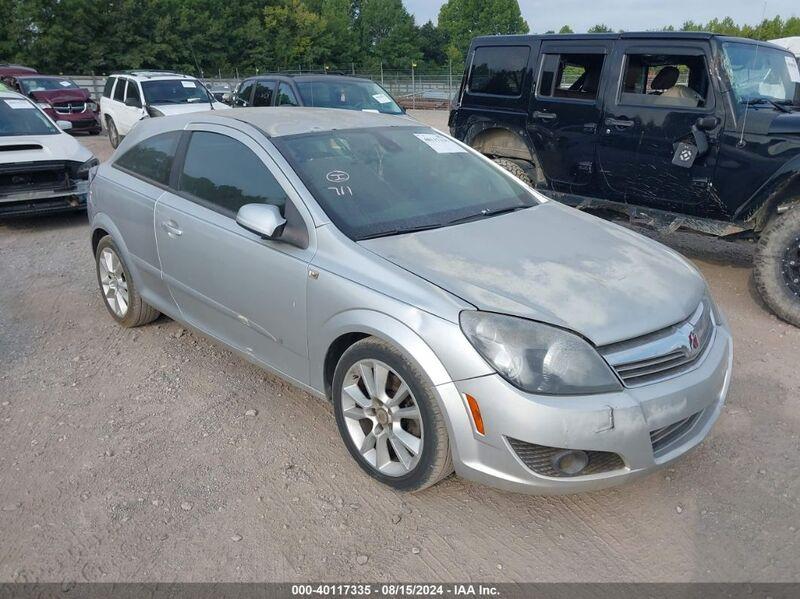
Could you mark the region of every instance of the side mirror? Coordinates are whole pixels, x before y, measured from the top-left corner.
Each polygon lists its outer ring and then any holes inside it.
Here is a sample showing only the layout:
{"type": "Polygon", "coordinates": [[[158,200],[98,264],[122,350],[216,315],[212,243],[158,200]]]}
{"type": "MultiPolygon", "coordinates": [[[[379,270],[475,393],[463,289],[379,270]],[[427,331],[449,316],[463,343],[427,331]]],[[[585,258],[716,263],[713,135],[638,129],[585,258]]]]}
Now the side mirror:
{"type": "Polygon", "coordinates": [[[125,105],[130,107],[141,108],[142,106],[141,101],[137,98],[126,98],[124,102],[125,105]]]}
{"type": "Polygon", "coordinates": [[[73,125],[70,121],[61,120],[57,120],[59,121],[56,121],[57,126],[63,131],[67,131],[72,129],[73,125]]]}
{"type": "Polygon", "coordinates": [[[704,117],[699,117],[696,122],[697,128],[702,131],[709,131],[715,129],[719,124],[719,119],[714,116],[708,116],[704,117]]]}
{"type": "Polygon", "coordinates": [[[269,204],[246,204],[240,208],[236,216],[236,222],[245,229],[254,233],[266,239],[276,239],[282,235],[286,220],[281,214],[280,210],[277,206],[269,204]]]}

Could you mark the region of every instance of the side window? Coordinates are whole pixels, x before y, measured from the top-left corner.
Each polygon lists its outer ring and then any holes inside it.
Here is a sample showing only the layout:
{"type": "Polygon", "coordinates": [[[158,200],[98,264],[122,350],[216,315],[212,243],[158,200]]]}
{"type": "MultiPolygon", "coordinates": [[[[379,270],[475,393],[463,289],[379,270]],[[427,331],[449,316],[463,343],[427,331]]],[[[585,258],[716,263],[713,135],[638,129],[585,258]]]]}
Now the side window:
{"type": "Polygon", "coordinates": [[[113,77],[109,77],[106,81],[102,94],[103,97],[110,98],[112,91],[114,83],[117,79],[113,77]]]}
{"type": "Polygon", "coordinates": [[[115,160],[114,165],[133,174],[166,186],[169,182],[171,169],[181,131],[173,131],[153,136],[142,141],[127,151],[121,156],[115,160]]]}
{"type": "Polygon", "coordinates": [[[493,46],[491,47],[478,47],[474,52],[469,77],[467,91],[471,94],[487,94],[514,97],[520,96],[522,92],[522,86],[530,51],[528,46],[493,46]]]}
{"type": "Polygon", "coordinates": [[[245,81],[240,86],[235,95],[233,105],[244,107],[250,105],[250,96],[254,86],[255,81],[245,81]]]}
{"type": "Polygon", "coordinates": [[[671,107],[700,108],[706,107],[710,87],[708,71],[705,58],[702,54],[694,55],[664,55],[637,53],[628,53],[625,58],[624,74],[621,81],[620,104],[671,107]]]}
{"type": "Polygon", "coordinates": [[[283,210],[286,200],[286,194],[263,162],[245,145],[225,135],[207,132],[194,132],[189,143],[179,183],[180,190],[196,198],[209,208],[233,217],[241,206],[251,203],[261,203],[274,204],[283,210]]]}
{"type": "Polygon", "coordinates": [[[125,88],[126,80],[121,78],[117,78],[117,83],[114,89],[114,94],[113,98],[115,101],[124,102],[125,92],[125,88]]]}
{"type": "Polygon", "coordinates": [[[275,90],[275,81],[257,81],[255,88],[255,92],[253,97],[252,106],[272,106],[274,90],[275,90]]]}
{"type": "Polygon", "coordinates": [[[537,96],[542,97],[579,99],[592,101],[596,99],[600,85],[605,55],[595,53],[577,54],[565,54],[545,54],[542,59],[537,96]]]}
{"type": "Polygon", "coordinates": [[[141,101],[139,93],[137,84],[133,81],[129,81],[127,87],[125,96],[125,100],[135,100],[141,107],[141,101]]]}
{"type": "Polygon", "coordinates": [[[278,99],[277,106],[299,106],[295,95],[293,91],[289,85],[285,83],[281,83],[278,89],[278,99]]]}

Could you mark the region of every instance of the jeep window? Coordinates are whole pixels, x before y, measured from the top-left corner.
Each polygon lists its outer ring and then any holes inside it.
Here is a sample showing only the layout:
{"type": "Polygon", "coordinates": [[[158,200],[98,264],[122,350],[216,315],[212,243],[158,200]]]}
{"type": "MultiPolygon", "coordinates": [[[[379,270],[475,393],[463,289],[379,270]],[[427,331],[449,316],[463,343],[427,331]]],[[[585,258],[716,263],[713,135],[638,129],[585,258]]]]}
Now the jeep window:
{"type": "Polygon", "coordinates": [[[113,88],[116,77],[109,77],[106,81],[102,94],[103,97],[110,98],[112,93],[113,88]]]}
{"type": "Polygon", "coordinates": [[[211,96],[199,81],[190,79],[176,79],[174,80],[153,80],[141,82],[142,88],[147,104],[153,105],[166,104],[181,104],[206,103],[212,101],[211,96]]]}
{"type": "Polygon", "coordinates": [[[586,54],[544,54],[538,87],[538,96],[542,97],[563,98],[594,101],[597,97],[605,56],[596,52],[586,54]]]}
{"type": "Polygon", "coordinates": [[[376,111],[388,114],[402,114],[402,110],[387,92],[379,85],[371,81],[353,79],[331,78],[326,80],[298,81],[297,88],[305,106],[376,111]]]}
{"type": "Polygon", "coordinates": [[[256,82],[253,80],[249,80],[241,83],[235,92],[233,104],[235,106],[243,107],[250,106],[251,95],[256,82]]]}
{"type": "Polygon", "coordinates": [[[138,89],[137,83],[131,81],[127,87],[125,96],[125,100],[131,100],[138,101],[141,105],[141,101],[138,89]]]}
{"type": "Polygon", "coordinates": [[[0,137],[24,135],[37,135],[56,134],[61,131],[39,110],[28,99],[17,98],[0,98],[0,137]]]}
{"type": "Polygon", "coordinates": [[[520,96],[525,72],[527,66],[530,50],[528,46],[492,46],[490,47],[479,47],[475,49],[470,71],[467,90],[471,94],[485,94],[514,97],[520,96]]]}
{"type": "Polygon", "coordinates": [[[253,97],[252,106],[258,107],[261,106],[272,106],[275,87],[275,81],[257,81],[255,89],[255,93],[253,97]]]}
{"type": "Polygon", "coordinates": [[[297,106],[298,104],[294,93],[289,85],[285,83],[281,83],[278,90],[277,106],[297,106]]]}
{"type": "Polygon", "coordinates": [[[126,79],[120,78],[117,81],[116,87],[114,88],[114,92],[113,99],[116,101],[123,102],[124,98],[126,79]]]}
{"type": "Polygon", "coordinates": [[[131,174],[162,185],[167,185],[169,181],[171,168],[181,131],[173,131],[153,136],[142,141],[128,150],[114,162],[114,166],[131,174]]]}
{"type": "Polygon", "coordinates": [[[795,57],[787,52],[774,48],[753,44],[728,42],[723,44],[723,65],[731,84],[733,92],[739,102],[757,103],[759,101],[792,104],[797,102],[800,91],[800,74],[795,57]]]}
{"type": "Polygon", "coordinates": [[[620,104],[627,105],[697,108],[706,108],[709,89],[709,76],[705,58],[702,54],[692,55],[664,55],[640,53],[628,53],[626,57],[620,92],[620,104]]]}

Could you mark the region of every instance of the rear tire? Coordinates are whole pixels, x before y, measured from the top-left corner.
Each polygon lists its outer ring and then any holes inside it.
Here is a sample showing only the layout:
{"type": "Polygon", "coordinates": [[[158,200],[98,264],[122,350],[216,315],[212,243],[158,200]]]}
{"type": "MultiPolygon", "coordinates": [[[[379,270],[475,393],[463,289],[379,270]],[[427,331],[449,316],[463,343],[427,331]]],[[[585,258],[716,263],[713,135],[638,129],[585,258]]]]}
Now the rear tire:
{"type": "Polygon", "coordinates": [[[142,300],[131,276],[128,268],[111,236],[107,235],[102,238],[98,244],[96,252],[96,267],[98,282],[104,304],[111,315],[121,326],[128,328],[140,326],[153,321],[160,316],[160,312],[142,300]]]}
{"type": "Polygon", "coordinates": [[[511,159],[503,158],[496,158],[492,160],[500,166],[515,176],[528,186],[533,186],[533,183],[530,177],[522,167],[511,159]]]}
{"type": "Polygon", "coordinates": [[[349,452],[363,470],[382,483],[401,491],[418,491],[433,485],[453,472],[453,467],[448,434],[443,415],[434,394],[432,384],[418,366],[393,346],[374,337],[368,337],[354,344],[344,352],[335,370],[332,387],[332,398],[337,425],[341,436],[349,452]]]}
{"type": "Polygon", "coordinates": [[[112,118],[107,118],[107,128],[109,141],[112,147],[112,148],[116,149],[120,142],[119,134],[115,124],[112,118]]]}
{"type": "Polygon", "coordinates": [[[800,205],[796,205],[785,214],[775,216],[766,227],[760,238],[754,261],[753,275],[756,288],[764,301],[777,317],[800,328],[800,205]]]}

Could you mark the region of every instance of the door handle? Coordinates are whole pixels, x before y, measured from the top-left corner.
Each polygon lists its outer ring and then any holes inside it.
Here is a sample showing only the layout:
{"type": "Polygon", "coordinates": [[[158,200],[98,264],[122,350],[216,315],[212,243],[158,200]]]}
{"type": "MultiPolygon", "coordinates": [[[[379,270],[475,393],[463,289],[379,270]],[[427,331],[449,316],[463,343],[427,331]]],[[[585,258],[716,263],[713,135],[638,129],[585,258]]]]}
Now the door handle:
{"type": "Polygon", "coordinates": [[[617,119],[609,117],[604,121],[607,126],[613,126],[619,128],[619,129],[632,127],[635,124],[633,120],[623,119],[617,119]]]}
{"type": "Polygon", "coordinates": [[[558,116],[554,113],[550,113],[546,112],[534,111],[531,118],[539,120],[550,121],[555,120],[558,116]]]}
{"type": "Polygon", "coordinates": [[[174,221],[170,220],[171,221],[162,221],[161,224],[162,229],[172,238],[179,237],[182,235],[182,231],[174,221]]]}

